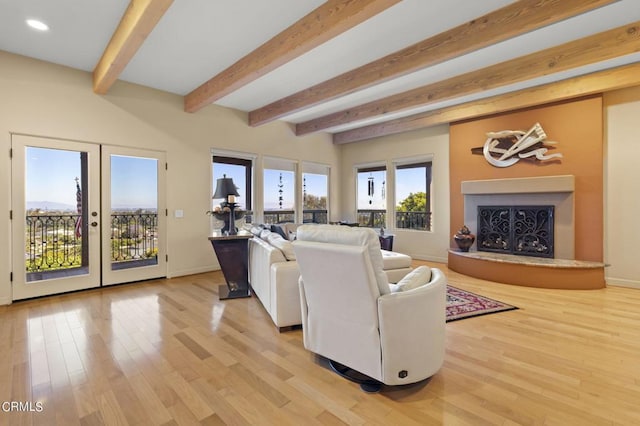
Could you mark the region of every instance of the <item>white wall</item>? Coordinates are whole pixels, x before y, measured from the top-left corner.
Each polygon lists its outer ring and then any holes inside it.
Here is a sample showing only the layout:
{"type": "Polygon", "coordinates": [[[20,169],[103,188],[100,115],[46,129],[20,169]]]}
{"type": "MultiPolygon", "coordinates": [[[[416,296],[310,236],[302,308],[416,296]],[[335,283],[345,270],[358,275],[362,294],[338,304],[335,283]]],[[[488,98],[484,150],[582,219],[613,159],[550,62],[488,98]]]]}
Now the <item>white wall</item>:
{"type": "MultiPolygon", "coordinates": [[[[9,217],[11,184],[9,150],[12,132],[96,143],[162,150],[166,152],[169,165],[167,180],[168,211],[184,210],[184,219],[175,219],[170,213],[168,224],[168,276],[174,276],[207,271],[218,267],[215,257],[207,239],[211,222],[204,212],[210,209],[211,185],[211,148],[256,153],[259,161],[264,154],[298,160],[307,160],[331,165],[333,176],[339,177],[339,150],[325,133],[298,138],[288,124],[277,122],[257,128],[247,126],[246,113],[211,105],[194,114],[183,113],[183,97],[118,81],[105,97],[92,93],[91,74],[0,51],[0,154],[0,251],[0,304],[11,301],[10,274],[10,222],[9,217]]],[[[331,200],[331,218],[337,217],[340,207],[338,198],[331,200]]],[[[335,184],[331,189],[334,194],[340,191],[335,184]]]]}
{"type": "Polygon", "coordinates": [[[449,228],[449,126],[438,126],[432,128],[419,130],[360,142],[341,145],[341,181],[340,190],[342,207],[340,220],[355,221],[357,208],[356,193],[356,176],[355,167],[362,164],[384,162],[387,168],[387,211],[391,212],[394,205],[394,183],[393,160],[406,158],[413,156],[417,157],[432,156],[432,231],[397,230],[392,227],[393,221],[389,214],[387,220],[389,231],[395,234],[393,250],[408,254],[417,259],[446,262],[450,239],[449,228]]]}
{"type": "Polygon", "coordinates": [[[640,115],[640,87],[608,93],[604,96],[605,140],[605,262],[611,265],[604,270],[607,284],[640,288],[640,264],[637,249],[640,238],[640,168],[639,164],[640,142],[640,126],[638,122],[640,115]]]}

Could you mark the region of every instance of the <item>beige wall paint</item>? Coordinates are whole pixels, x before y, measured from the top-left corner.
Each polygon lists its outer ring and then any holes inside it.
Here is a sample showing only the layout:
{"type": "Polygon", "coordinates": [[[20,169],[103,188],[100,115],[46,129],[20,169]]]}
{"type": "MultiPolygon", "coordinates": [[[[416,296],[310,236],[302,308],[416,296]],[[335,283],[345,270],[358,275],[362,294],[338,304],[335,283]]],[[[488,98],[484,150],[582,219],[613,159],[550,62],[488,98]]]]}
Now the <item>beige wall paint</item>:
{"type": "MultiPolygon", "coordinates": [[[[341,173],[342,179],[340,187],[342,210],[341,220],[355,221],[357,206],[356,199],[355,166],[369,163],[385,163],[387,168],[387,211],[392,213],[394,205],[394,181],[393,164],[394,160],[412,157],[433,156],[433,169],[432,190],[433,228],[431,232],[403,230],[395,230],[391,225],[387,231],[397,234],[394,240],[394,250],[408,254],[417,259],[445,262],[450,239],[449,230],[449,126],[438,126],[430,128],[384,137],[362,142],[341,145],[341,173]]],[[[388,226],[393,224],[392,215],[388,215],[388,226]]]]}
{"type": "Polygon", "coordinates": [[[640,240],[640,229],[638,217],[640,210],[640,192],[637,187],[640,182],[640,168],[638,164],[638,155],[640,151],[640,127],[637,122],[640,115],[640,87],[636,87],[604,94],[605,138],[605,262],[611,265],[605,271],[605,277],[608,284],[640,288],[640,263],[638,262],[637,245],[640,240]]]}
{"type": "MultiPolygon", "coordinates": [[[[0,201],[0,303],[8,303],[11,299],[9,278],[10,266],[10,160],[8,155],[12,132],[64,139],[166,151],[168,160],[167,193],[169,213],[168,228],[169,277],[206,271],[219,267],[207,238],[211,221],[203,212],[210,209],[211,183],[211,148],[256,153],[259,166],[264,155],[322,163],[332,166],[332,176],[339,175],[339,151],[326,133],[297,138],[289,125],[279,122],[256,128],[247,127],[246,113],[211,105],[195,114],[184,113],[182,97],[118,81],[105,97],[92,93],[91,74],[0,51],[0,153],[0,201]],[[184,210],[184,219],[175,219],[172,214],[175,209],[184,210]]],[[[332,220],[339,217],[340,201],[336,198],[330,202],[332,220]]],[[[329,191],[336,195],[339,191],[335,184],[329,191]]]]}

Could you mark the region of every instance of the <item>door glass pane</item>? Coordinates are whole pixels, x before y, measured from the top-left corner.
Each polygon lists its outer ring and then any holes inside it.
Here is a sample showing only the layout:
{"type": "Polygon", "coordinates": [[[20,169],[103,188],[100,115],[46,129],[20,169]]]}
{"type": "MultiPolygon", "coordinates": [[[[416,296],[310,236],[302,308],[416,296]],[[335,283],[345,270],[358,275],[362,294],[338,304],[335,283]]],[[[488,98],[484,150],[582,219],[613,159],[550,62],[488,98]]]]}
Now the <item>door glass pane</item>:
{"type": "Polygon", "coordinates": [[[87,152],[33,147],[25,147],[25,199],[26,203],[25,252],[26,281],[30,282],[88,273],[89,257],[87,239],[87,194],[82,191],[86,188],[87,166],[87,152]]]}
{"type": "Polygon", "coordinates": [[[154,265],[158,264],[158,159],[115,155],[111,155],[110,161],[111,189],[111,207],[110,211],[111,235],[111,269],[116,270],[154,265]]]}

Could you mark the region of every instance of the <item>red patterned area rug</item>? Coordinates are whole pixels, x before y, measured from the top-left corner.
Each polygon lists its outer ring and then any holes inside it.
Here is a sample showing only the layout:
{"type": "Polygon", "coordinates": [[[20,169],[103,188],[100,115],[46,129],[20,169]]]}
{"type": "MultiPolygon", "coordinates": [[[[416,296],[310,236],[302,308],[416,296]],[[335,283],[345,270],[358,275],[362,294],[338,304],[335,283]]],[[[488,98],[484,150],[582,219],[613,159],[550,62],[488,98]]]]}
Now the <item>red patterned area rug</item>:
{"type": "Polygon", "coordinates": [[[449,322],[472,317],[517,309],[517,307],[510,305],[473,293],[450,286],[447,286],[447,294],[446,321],[449,322]]]}

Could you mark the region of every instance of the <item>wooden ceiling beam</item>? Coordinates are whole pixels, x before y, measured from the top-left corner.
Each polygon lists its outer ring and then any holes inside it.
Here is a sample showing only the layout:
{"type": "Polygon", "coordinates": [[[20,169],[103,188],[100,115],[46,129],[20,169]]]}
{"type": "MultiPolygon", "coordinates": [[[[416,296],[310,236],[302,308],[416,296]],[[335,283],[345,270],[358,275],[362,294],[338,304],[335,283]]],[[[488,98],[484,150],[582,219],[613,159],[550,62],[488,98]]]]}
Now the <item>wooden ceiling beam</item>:
{"type": "Polygon", "coordinates": [[[151,32],[171,5],[174,0],[131,0],[118,26],[93,72],[93,91],[98,94],[106,94],[151,32]]]}
{"type": "Polygon", "coordinates": [[[195,112],[292,60],[400,2],[399,0],[329,0],[283,31],[244,57],[185,96],[184,107],[185,112],[195,112]]]}
{"type": "Polygon", "coordinates": [[[640,52],[640,21],[630,24],[507,61],[451,78],[311,120],[296,125],[296,135],[302,135],[390,113],[427,105],[504,86],[630,54],[640,52]]]}
{"type": "Polygon", "coordinates": [[[610,69],[518,91],[417,114],[334,134],[333,139],[334,144],[345,144],[398,133],[499,113],[590,95],[640,85],[640,63],[633,64],[610,69]]]}
{"type": "Polygon", "coordinates": [[[520,0],[483,16],[424,40],[394,53],[284,98],[249,113],[249,125],[254,126],[261,125],[312,106],[349,94],[451,59],[482,48],[520,35],[611,3],[617,0],[520,0]]]}

